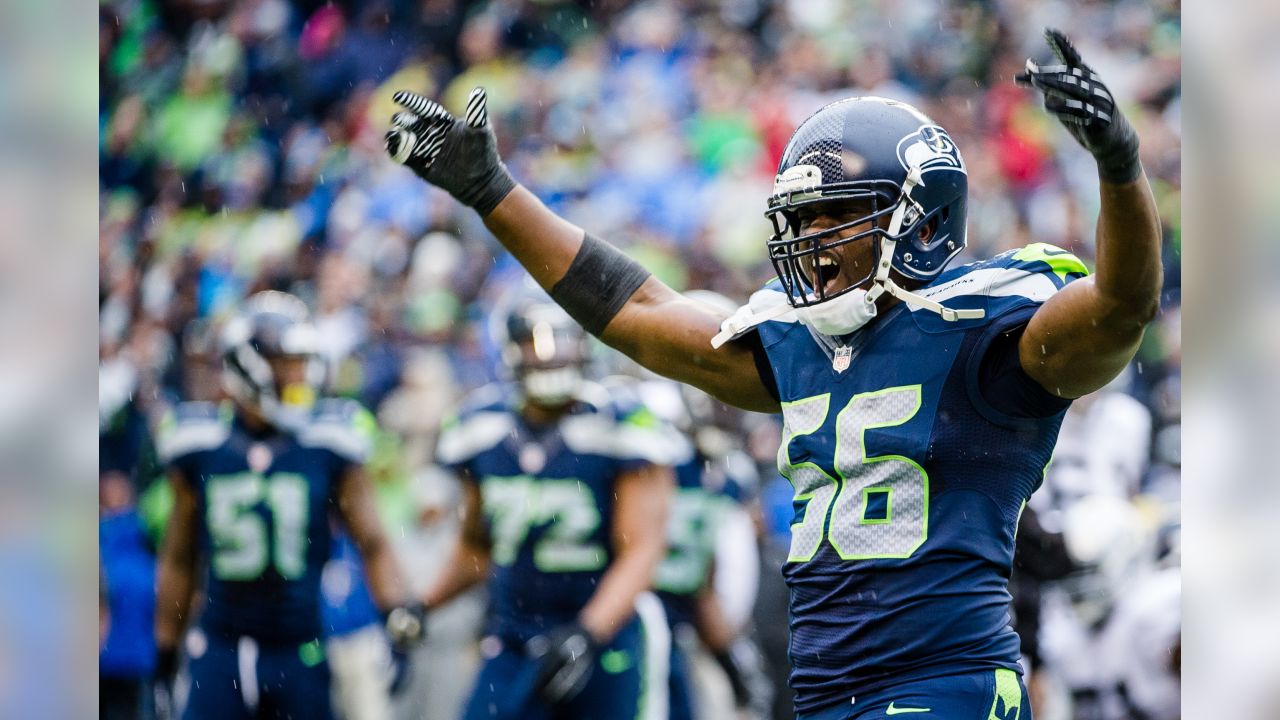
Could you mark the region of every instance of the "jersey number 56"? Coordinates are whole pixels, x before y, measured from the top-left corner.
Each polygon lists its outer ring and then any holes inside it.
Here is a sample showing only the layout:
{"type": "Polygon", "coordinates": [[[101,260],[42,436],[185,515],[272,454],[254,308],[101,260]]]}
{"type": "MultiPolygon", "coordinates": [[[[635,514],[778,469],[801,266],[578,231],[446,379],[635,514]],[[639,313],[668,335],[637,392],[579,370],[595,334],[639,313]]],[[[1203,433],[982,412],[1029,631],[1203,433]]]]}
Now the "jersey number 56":
{"type": "Polygon", "coordinates": [[[779,471],[793,483],[796,504],[805,502],[802,518],[791,526],[792,536],[788,562],[804,562],[813,558],[825,538],[843,560],[896,559],[908,558],[923,544],[927,536],[929,476],[917,462],[899,455],[866,456],[864,437],[867,429],[892,427],[906,423],[917,414],[921,405],[921,385],[912,385],[855,395],[837,416],[835,424],[836,441],[832,465],[836,478],[813,462],[792,463],[790,449],[793,439],[814,433],[824,426],[830,410],[830,393],[783,404],[784,426],[778,459],[779,471]]]}

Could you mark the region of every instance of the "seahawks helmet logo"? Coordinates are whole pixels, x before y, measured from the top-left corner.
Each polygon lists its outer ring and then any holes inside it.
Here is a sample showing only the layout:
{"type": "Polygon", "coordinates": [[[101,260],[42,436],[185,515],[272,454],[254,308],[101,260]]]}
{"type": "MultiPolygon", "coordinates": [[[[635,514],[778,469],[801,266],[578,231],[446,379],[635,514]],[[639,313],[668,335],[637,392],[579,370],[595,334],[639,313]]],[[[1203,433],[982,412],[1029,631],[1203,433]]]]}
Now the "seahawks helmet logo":
{"type": "Polygon", "coordinates": [[[967,175],[966,167],[956,145],[944,129],[936,125],[925,125],[900,140],[897,146],[897,156],[904,169],[909,169],[914,166],[919,167],[922,173],[940,169],[957,170],[967,175]]]}

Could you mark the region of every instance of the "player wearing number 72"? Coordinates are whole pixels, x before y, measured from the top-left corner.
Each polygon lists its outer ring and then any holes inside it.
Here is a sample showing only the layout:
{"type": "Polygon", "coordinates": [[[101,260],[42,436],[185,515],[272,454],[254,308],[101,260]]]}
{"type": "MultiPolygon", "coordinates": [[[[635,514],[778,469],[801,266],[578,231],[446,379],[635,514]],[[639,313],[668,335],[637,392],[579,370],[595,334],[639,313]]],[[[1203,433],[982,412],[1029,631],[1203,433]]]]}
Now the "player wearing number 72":
{"type": "Polygon", "coordinates": [[[946,266],[964,248],[968,173],[959,148],[945,130],[911,106],[883,98],[853,97],[824,107],[800,125],[785,148],[765,210],[775,229],[766,247],[778,275],[731,316],[677,294],[616,249],[555,215],[513,179],[498,157],[482,89],[475,90],[461,119],[424,97],[403,91],[387,139],[388,155],[479,212],[489,230],[583,327],[646,367],[742,408],[783,414],[785,428],[777,464],[796,489],[789,563],[792,685],[800,718],[882,718],[889,708],[930,718],[1030,717],[1019,675],[1019,640],[1009,625],[1008,582],[1020,509],[1042,479],[1067,404],[1111,381],[1130,360],[1157,309],[1161,279],[1159,223],[1138,156],[1138,139],[1105,85],[1060,33],[1047,31],[1053,64],[1029,63],[1019,81],[1043,93],[1044,106],[1096,160],[1101,185],[1095,273],[1067,251],[1039,243],[955,269],[946,266]]]}
{"type": "Polygon", "coordinates": [[[460,475],[464,491],[463,532],[450,561],[424,597],[426,607],[434,608],[475,584],[487,581],[491,608],[482,649],[485,661],[463,716],[466,720],[520,720],[650,718],[665,710],[666,668],[671,648],[660,601],[645,591],[665,550],[664,533],[673,486],[671,465],[686,461],[692,450],[682,436],[656,421],[646,409],[583,379],[588,338],[570,317],[541,293],[528,298],[518,293],[496,314],[504,319],[503,358],[515,381],[479,389],[441,431],[437,460],[460,475]]]}
{"type": "Polygon", "coordinates": [[[292,295],[267,290],[252,297],[221,333],[225,387],[231,403],[182,403],[161,427],[157,447],[169,473],[175,499],[158,565],[156,619],[160,711],[167,711],[180,648],[188,659],[186,703],[178,703],[183,718],[221,720],[262,717],[330,718],[329,675],[321,643],[320,572],[331,554],[331,515],[337,513],[362,555],[374,600],[389,618],[388,633],[393,653],[400,658],[421,636],[420,613],[406,603],[389,544],[383,534],[363,464],[372,447],[373,417],[353,401],[315,399],[318,346],[304,303],[292,295]],[[199,623],[179,646],[189,622],[197,569],[204,562],[204,603],[199,623]]]}

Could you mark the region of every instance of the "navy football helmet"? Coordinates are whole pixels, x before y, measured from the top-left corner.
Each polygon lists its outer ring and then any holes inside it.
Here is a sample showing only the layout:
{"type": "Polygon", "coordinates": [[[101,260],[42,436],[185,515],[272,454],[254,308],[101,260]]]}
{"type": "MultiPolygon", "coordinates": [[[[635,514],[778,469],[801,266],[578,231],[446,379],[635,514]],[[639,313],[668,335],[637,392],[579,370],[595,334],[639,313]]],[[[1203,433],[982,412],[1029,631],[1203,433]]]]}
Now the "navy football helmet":
{"type": "Polygon", "coordinates": [[[786,295],[794,307],[811,306],[849,292],[877,274],[883,250],[892,247],[892,268],[911,280],[926,281],[936,276],[966,244],[967,171],[959,150],[946,131],[912,106],[880,97],[857,97],[830,103],[801,123],[784,150],[766,213],[775,228],[768,245],[769,254],[786,295]],[[865,237],[872,237],[877,262],[863,280],[829,294],[805,272],[805,262],[816,258],[819,250],[850,243],[865,237]],[[835,202],[853,204],[861,210],[856,220],[834,227],[801,235],[797,211],[806,206],[835,202]],[[872,226],[848,238],[836,239],[842,231],[870,222],[872,226]],[[933,232],[922,243],[919,230],[931,224],[933,232]],[[915,169],[915,182],[907,180],[915,169]],[[901,206],[900,218],[892,219],[901,206]]]}
{"type": "Polygon", "coordinates": [[[536,404],[551,407],[565,404],[574,398],[585,380],[585,371],[590,351],[586,333],[567,313],[544,294],[518,293],[512,299],[504,322],[503,359],[512,372],[526,398],[536,404]]]}
{"type": "Polygon", "coordinates": [[[310,411],[315,400],[316,390],[323,380],[323,366],[319,359],[319,339],[317,331],[311,323],[305,302],[292,295],[276,291],[265,291],[256,294],[247,300],[241,312],[228,321],[222,332],[223,386],[233,399],[282,429],[294,429],[310,411]],[[278,377],[277,360],[297,359],[306,363],[301,378],[278,377]]]}

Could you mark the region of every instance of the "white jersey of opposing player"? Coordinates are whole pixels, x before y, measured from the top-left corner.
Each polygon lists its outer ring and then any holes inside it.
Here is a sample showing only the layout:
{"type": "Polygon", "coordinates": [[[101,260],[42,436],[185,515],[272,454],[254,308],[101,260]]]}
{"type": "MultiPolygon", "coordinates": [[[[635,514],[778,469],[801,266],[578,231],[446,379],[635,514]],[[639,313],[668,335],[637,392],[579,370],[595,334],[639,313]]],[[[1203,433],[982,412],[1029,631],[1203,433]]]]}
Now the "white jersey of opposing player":
{"type": "Polygon", "coordinates": [[[1122,686],[1130,704],[1150,720],[1176,720],[1181,717],[1181,693],[1180,672],[1175,662],[1181,648],[1181,568],[1173,567],[1149,575],[1121,600],[1102,634],[1101,643],[1103,655],[1113,666],[1110,672],[1122,686]]]}
{"type": "Polygon", "coordinates": [[[1135,494],[1148,465],[1152,419],[1150,411],[1140,402],[1126,393],[1104,390],[1076,401],[1067,412],[1043,485],[1030,499],[1046,530],[1061,531],[1061,514],[1081,498],[1092,495],[1110,495],[1127,498],[1135,494]]]}

